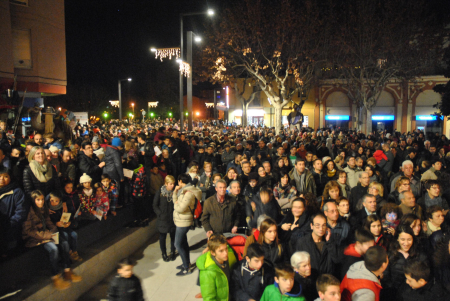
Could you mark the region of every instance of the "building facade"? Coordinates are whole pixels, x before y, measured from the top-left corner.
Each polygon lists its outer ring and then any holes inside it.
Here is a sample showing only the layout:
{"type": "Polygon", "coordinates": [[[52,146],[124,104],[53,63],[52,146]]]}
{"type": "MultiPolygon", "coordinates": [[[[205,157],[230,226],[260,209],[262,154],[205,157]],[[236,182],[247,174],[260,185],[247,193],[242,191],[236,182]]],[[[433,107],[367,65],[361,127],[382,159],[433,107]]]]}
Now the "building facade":
{"type": "Polygon", "coordinates": [[[41,100],[43,96],[47,96],[65,94],[67,85],[66,62],[65,29],[64,0],[0,0],[0,39],[2,43],[0,50],[0,93],[12,89],[16,76],[16,90],[22,92],[27,90],[26,97],[29,102],[41,100]]]}
{"type": "MultiPolygon", "coordinates": [[[[387,84],[372,112],[369,112],[369,119],[364,112],[362,130],[367,133],[367,121],[371,122],[372,130],[381,130],[407,132],[417,129],[421,129],[429,133],[441,133],[450,136],[450,126],[446,118],[440,120],[433,114],[438,110],[432,107],[441,100],[441,96],[432,89],[438,84],[444,84],[449,80],[441,76],[425,76],[408,83],[393,81],[387,84]]],[[[302,109],[305,121],[303,125],[315,129],[329,127],[345,129],[355,129],[357,126],[356,122],[357,110],[356,104],[349,99],[345,86],[337,80],[325,80],[311,90],[309,95],[302,95],[298,93],[294,95],[293,101],[298,104],[303,97],[305,103],[302,109]]],[[[270,105],[264,92],[258,92],[254,89],[247,89],[243,95],[247,100],[253,92],[258,94],[248,108],[247,124],[259,124],[263,121],[266,126],[274,126],[274,108],[270,105]]],[[[237,99],[235,90],[228,86],[228,120],[242,125],[242,103],[237,99]]],[[[287,116],[293,109],[292,102],[283,108],[283,125],[288,125],[287,116]]],[[[242,83],[238,88],[242,92],[242,83]]]]}

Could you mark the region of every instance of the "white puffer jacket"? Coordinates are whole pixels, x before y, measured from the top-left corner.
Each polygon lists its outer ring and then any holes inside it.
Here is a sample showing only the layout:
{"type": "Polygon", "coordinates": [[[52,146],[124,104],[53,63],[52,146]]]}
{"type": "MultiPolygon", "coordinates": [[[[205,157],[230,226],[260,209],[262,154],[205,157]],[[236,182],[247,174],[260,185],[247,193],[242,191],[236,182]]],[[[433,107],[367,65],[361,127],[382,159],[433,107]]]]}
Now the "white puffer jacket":
{"type": "Polygon", "coordinates": [[[194,186],[190,185],[185,185],[178,193],[173,195],[174,207],[174,212],[173,216],[174,222],[177,227],[190,227],[193,223],[193,216],[191,210],[194,210],[195,204],[197,199],[201,200],[202,195],[202,191],[198,188],[194,186]]]}

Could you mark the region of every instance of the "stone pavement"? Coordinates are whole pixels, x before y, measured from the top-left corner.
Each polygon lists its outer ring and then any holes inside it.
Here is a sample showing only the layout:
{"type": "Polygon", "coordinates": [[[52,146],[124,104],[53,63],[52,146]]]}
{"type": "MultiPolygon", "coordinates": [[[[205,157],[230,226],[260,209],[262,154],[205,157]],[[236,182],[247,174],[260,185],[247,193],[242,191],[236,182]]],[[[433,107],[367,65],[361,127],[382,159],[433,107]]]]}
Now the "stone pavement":
{"type": "MultiPolygon", "coordinates": [[[[133,272],[141,279],[141,283],[144,293],[145,300],[150,301],[158,301],[162,300],[169,301],[202,301],[194,296],[201,291],[198,285],[197,287],[198,268],[190,275],[180,277],[175,275],[177,271],[175,267],[181,264],[181,259],[179,255],[175,261],[165,262],[162,259],[159,246],[158,235],[151,239],[150,243],[130,257],[137,262],[133,272]]],[[[188,232],[188,240],[190,247],[191,262],[194,263],[206,246],[206,237],[203,228],[188,232]]],[[[106,300],[107,289],[110,281],[116,273],[110,275],[77,300],[82,301],[106,300]]],[[[165,241],[169,243],[169,236],[165,241]]],[[[170,250],[169,244],[167,247],[170,250]]]]}

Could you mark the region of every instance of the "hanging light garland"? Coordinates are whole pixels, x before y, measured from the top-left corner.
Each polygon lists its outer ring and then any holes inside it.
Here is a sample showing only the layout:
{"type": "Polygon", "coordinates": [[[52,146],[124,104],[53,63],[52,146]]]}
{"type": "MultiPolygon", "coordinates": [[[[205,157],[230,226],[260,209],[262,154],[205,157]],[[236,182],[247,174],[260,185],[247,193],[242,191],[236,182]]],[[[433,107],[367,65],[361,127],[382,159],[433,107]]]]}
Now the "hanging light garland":
{"type": "Polygon", "coordinates": [[[161,49],[155,49],[156,56],[155,58],[157,59],[159,57],[161,61],[166,58],[172,59],[172,57],[176,57],[177,60],[180,56],[180,48],[163,48],[161,49]]]}
{"type": "Polygon", "coordinates": [[[182,74],[186,77],[190,77],[191,70],[191,66],[187,63],[185,62],[181,62],[180,65],[180,69],[179,69],[182,74]]]}
{"type": "Polygon", "coordinates": [[[109,101],[111,105],[111,106],[119,108],[117,107],[121,106],[119,105],[119,101],[118,100],[116,101],[111,100],[109,101]]]}

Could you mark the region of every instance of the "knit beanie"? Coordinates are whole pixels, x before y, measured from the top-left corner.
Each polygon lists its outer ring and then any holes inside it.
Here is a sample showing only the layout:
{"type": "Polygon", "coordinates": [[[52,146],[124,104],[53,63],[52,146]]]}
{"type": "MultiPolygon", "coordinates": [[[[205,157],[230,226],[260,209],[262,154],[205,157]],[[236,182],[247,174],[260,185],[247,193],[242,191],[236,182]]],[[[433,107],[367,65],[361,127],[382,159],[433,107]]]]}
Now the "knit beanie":
{"type": "Polygon", "coordinates": [[[120,138],[118,137],[114,137],[116,138],[113,138],[111,145],[115,147],[120,147],[122,146],[122,142],[120,138]]]}
{"type": "Polygon", "coordinates": [[[92,140],[92,143],[96,142],[99,143],[100,142],[98,136],[94,136],[92,140]]]}
{"type": "Polygon", "coordinates": [[[80,177],[80,184],[82,184],[88,182],[92,182],[92,178],[88,175],[86,173],[82,173],[84,174],[80,177]]]}

